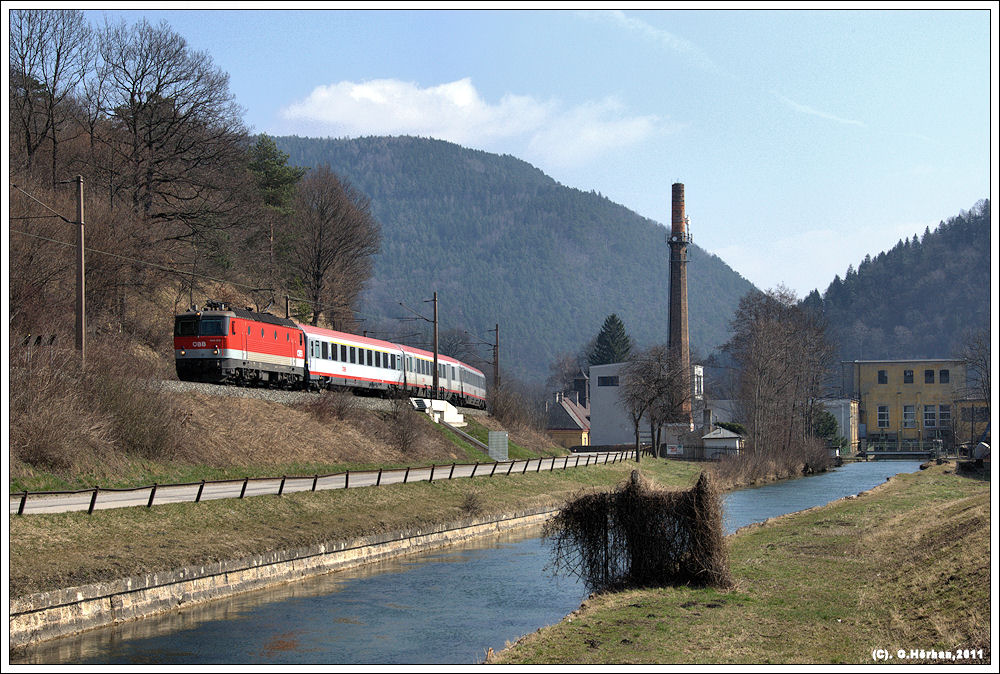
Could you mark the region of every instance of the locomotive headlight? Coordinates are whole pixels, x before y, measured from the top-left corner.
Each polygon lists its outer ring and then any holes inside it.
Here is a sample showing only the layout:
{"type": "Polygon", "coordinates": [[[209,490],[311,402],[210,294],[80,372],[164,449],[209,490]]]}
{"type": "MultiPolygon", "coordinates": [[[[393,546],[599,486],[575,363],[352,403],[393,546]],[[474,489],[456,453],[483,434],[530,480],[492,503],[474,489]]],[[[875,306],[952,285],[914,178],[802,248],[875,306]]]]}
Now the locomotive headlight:
{"type": "Polygon", "coordinates": [[[186,355],[186,350],[182,349],[180,352],[181,357],[186,355]]]}
{"type": "Polygon", "coordinates": [[[213,351],[213,355],[218,355],[219,353],[219,349],[217,348],[216,347],[213,351]]]}

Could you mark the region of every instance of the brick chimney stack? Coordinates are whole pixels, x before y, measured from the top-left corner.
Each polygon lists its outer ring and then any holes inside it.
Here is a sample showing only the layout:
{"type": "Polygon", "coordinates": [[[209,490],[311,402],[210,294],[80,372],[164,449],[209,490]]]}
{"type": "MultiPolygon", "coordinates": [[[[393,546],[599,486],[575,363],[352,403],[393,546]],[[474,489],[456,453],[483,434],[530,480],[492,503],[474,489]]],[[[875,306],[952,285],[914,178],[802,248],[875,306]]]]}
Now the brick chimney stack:
{"type": "MultiPolygon", "coordinates": [[[[676,353],[681,360],[684,372],[691,373],[690,360],[686,266],[687,260],[686,249],[691,240],[685,210],[684,184],[674,183],[672,187],[672,218],[670,240],[670,286],[669,309],[669,347],[672,353],[676,353]]],[[[683,423],[691,424],[691,402],[688,394],[683,403],[683,423]]]]}

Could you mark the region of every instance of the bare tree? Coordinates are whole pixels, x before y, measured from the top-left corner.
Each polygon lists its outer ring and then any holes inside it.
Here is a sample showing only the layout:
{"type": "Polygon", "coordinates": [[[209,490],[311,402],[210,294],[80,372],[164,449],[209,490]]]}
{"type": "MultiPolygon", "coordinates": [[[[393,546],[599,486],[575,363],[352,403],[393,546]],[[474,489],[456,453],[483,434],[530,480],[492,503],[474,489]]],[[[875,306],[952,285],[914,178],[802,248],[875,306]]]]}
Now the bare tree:
{"type": "Polygon", "coordinates": [[[372,270],[372,257],[380,250],[380,226],[371,214],[369,200],[345,180],[333,173],[327,164],[311,170],[299,184],[294,203],[293,229],[296,239],[291,252],[291,272],[312,303],[311,324],[317,325],[321,314],[325,313],[331,322],[351,320],[355,303],[372,270]]]}
{"type": "Polygon", "coordinates": [[[991,405],[991,336],[989,327],[982,327],[968,332],[957,356],[965,363],[967,372],[966,376],[970,392],[986,401],[988,411],[991,405]]]}
{"type": "Polygon", "coordinates": [[[657,444],[659,432],[664,424],[679,421],[683,415],[685,403],[690,401],[692,393],[690,373],[683,365],[683,359],[665,345],[657,345],[635,355],[622,370],[621,395],[622,403],[632,420],[634,429],[636,458],[639,462],[640,450],[640,426],[644,418],[648,419],[652,441],[657,444]]]}
{"type": "Polygon", "coordinates": [[[122,199],[149,221],[166,225],[159,237],[205,243],[206,232],[233,225],[248,181],[245,170],[232,170],[246,163],[243,145],[246,134],[241,118],[242,111],[229,90],[229,76],[215,66],[207,52],[194,52],[164,21],[155,27],[143,20],[134,26],[106,25],[97,35],[98,56],[93,75],[85,88],[92,146],[101,154],[93,169],[103,173],[110,199],[122,199]]]}
{"type": "Polygon", "coordinates": [[[48,139],[51,149],[51,183],[57,183],[58,146],[70,122],[69,109],[75,104],[73,98],[90,62],[92,47],[92,32],[80,10],[52,10],[25,9],[10,11],[9,76],[9,103],[11,123],[25,152],[24,163],[29,172],[42,145],[48,139]]]}
{"type": "Polygon", "coordinates": [[[800,448],[812,433],[813,421],[833,352],[827,340],[823,321],[799,305],[793,293],[780,287],[767,293],[753,292],[742,298],[732,321],[733,336],[723,349],[731,356],[739,371],[736,393],[740,415],[748,433],[747,449],[752,453],[786,453],[800,448]]]}

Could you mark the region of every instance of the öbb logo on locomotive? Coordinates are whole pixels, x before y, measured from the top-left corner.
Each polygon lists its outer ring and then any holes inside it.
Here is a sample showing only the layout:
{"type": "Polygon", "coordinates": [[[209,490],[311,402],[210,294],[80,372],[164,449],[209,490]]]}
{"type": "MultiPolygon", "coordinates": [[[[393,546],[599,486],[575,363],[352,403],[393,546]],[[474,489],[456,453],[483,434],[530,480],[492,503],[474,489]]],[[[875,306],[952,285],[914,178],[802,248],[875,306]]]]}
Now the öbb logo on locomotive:
{"type": "MultiPolygon", "coordinates": [[[[176,371],[180,380],[252,386],[272,386],[306,389],[348,389],[358,393],[364,392],[431,397],[434,385],[434,353],[405,345],[298,323],[269,313],[232,307],[225,303],[209,301],[201,308],[193,306],[189,311],[175,315],[174,340],[176,371]]],[[[455,405],[485,408],[485,377],[481,371],[454,358],[438,353],[439,395],[455,405]]]]}

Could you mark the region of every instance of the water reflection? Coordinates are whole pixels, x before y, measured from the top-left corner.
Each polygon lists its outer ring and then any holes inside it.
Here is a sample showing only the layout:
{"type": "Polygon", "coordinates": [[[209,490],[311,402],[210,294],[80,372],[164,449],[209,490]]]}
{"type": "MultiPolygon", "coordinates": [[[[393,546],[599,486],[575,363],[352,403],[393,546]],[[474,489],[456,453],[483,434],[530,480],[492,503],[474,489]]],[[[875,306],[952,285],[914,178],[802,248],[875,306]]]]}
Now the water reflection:
{"type": "MultiPolygon", "coordinates": [[[[577,608],[587,593],[577,579],[549,574],[550,552],[535,527],[448,548],[325,575],[189,607],[150,618],[47,642],[11,657],[11,663],[208,664],[237,663],[275,664],[410,663],[468,664],[482,661],[486,648],[501,649],[506,643],[561,619],[577,608]]],[[[919,462],[852,463],[829,473],[733,492],[725,496],[724,526],[728,533],[747,524],[818,505],[872,488],[894,473],[917,471],[919,462]]]]}
{"type": "Polygon", "coordinates": [[[472,543],[326,575],[195,606],[142,620],[41,644],[10,660],[19,663],[203,664],[224,663],[293,664],[324,663],[472,663],[483,660],[486,648],[500,649],[527,632],[558,621],[577,608],[587,593],[575,578],[552,577],[546,568],[549,558],[536,527],[472,543]]]}

